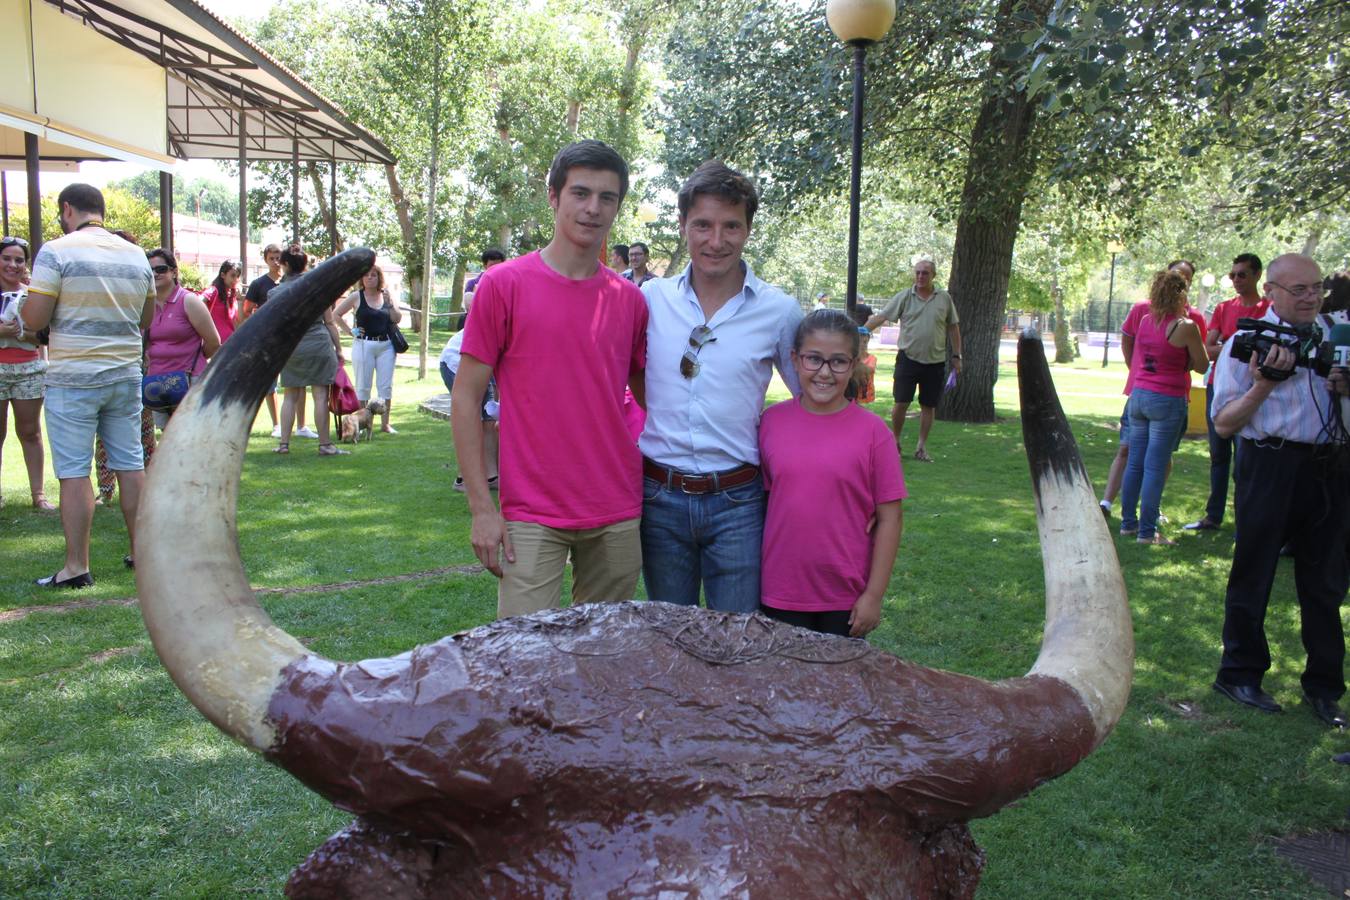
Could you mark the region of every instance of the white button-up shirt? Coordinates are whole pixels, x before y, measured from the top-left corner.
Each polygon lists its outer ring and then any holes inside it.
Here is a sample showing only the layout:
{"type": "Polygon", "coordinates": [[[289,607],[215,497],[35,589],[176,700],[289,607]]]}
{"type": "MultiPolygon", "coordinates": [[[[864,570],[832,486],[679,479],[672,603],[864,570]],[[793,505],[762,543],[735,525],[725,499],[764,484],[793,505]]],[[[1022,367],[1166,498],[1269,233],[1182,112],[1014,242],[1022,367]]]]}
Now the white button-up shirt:
{"type": "Polygon", "coordinates": [[[691,331],[706,320],[691,283],[689,266],[678,276],[649,281],[641,287],[650,309],[645,379],[647,418],[639,443],[643,455],[668,468],[687,473],[719,472],[759,461],[757,430],[772,372],[776,366],[793,395],[800,394],[800,385],[791,361],[791,350],[802,312],[796,299],[756,277],[745,262],[745,286],[707,321],[713,336],[697,353],[701,369],[693,378],[682,377],[680,361],[690,344],[691,331]]]}
{"type": "MultiPolygon", "coordinates": [[[[1330,432],[1323,424],[1330,421],[1336,396],[1328,391],[1326,379],[1313,373],[1309,367],[1297,366],[1290,378],[1277,384],[1249,421],[1239,432],[1240,436],[1254,440],[1281,439],[1305,443],[1326,443],[1330,438],[1330,432]]],[[[1215,364],[1214,390],[1211,415],[1217,414],[1226,405],[1244,395],[1251,387],[1253,382],[1247,363],[1230,357],[1235,335],[1225,342],[1215,364]]],[[[1284,325],[1272,306],[1260,320],[1284,325]]],[[[1344,415],[1350,405],[1341,397],[1340,402],[1344,415]]]]}

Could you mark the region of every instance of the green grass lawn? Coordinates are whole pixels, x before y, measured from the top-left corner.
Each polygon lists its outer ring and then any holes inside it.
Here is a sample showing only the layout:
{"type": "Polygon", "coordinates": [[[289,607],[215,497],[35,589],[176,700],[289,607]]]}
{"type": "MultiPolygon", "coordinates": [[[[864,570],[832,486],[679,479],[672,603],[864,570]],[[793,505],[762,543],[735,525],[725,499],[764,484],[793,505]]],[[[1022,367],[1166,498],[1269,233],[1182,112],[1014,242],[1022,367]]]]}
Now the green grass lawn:
{"type": "MultiPolygon", "coordinates": [[[[19,447],[12,435],[4,445],[0,583],[0,897],[159,897],[278,896],[289,870],[349,819],[284,774],[226,740],[195,711],[164,674],[133,604],[134,579],[120,564],[126,536],[116,509],[98,509],[92,538],[96,587],[71,596],[39,592],[29,581],[59,568],[63,543],[57,518],[30,512],[19,447]],[[75,610],[22,612],[75,599],[97,602],[75,610]]],[[[1226,528],[1168,549],[1118,544],[1136,626],[1137,660],[1133,697],[1117,730],[1100,750],[1072,772],[973,828],[987,858],[981,897],[1320,897],[1312,882],[1274,856],[1270,838],[1341,825],[1346,812],[1345,775],[1328,757],[1349,747],[1297,704],[1302,657],[1290,567],[1281,568],[1267,625],[1276,665],[1265,684],[1289,709],[1278,717],[1238,708],[1212,692],[1232,531],[1226,528]]],[[[265,412],[249,446],[240,498],[240,546],[253,583],[263,591],[261,601],[278,623],[318,652],[344,659],[388,655],[492,619],[496,588],[490,575],[435,570],[472,563],[465,498],[451,490],[455,462],[448,424],[415,411],[415,401],[442,390],[433,362],[442,342],[434,340],[431,378],[417,383],[414,370],[398,369],[394,421],[401,433],[361,445],[352,456],[320,460],[311,441],[296,440],[289,457],[274,456],[265,412]],[[374,585],[340,585],[412,574],[418,577],[374,585]]],[[[1011,363],[1004,365],[996,391],[1000,422],[977,427],[938,422],[930,443],[936,464],[906,463],[905,534],[875,644],[917,662],[990,678],[1019,676],[1036,657],[1043,618],[1042,571],[1011,363]]],[[[1087,362],[1055,367],[1055,377],[1090,472],[1100,487],[1114,450],[1123,370],[1087,362]]],[[[1186,441],[1162,503],[1175,531],[1201,513],[1207,490],[1207,452],[1203,441],[1186,441]]],[[[883,361],[879,394],[890,387],[890,364],[883,361]]]]}

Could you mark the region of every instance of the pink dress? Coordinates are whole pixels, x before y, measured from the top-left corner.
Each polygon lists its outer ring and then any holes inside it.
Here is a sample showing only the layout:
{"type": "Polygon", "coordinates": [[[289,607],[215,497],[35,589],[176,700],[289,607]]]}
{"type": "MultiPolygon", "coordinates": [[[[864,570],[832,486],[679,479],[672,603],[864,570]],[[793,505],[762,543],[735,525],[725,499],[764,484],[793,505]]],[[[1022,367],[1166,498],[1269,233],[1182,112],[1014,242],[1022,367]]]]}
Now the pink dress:
{"type": "Polygon", "coordinates": [[[148,333],[147,367],[146,374],[153,375],[179,371],[189,371],[194,375],[199,374],[206,365],[206,359],[202,352],[202,339],[188,319],[185,306],[186,290],[179,286],[165,303],[158,305],[148,333]]]}

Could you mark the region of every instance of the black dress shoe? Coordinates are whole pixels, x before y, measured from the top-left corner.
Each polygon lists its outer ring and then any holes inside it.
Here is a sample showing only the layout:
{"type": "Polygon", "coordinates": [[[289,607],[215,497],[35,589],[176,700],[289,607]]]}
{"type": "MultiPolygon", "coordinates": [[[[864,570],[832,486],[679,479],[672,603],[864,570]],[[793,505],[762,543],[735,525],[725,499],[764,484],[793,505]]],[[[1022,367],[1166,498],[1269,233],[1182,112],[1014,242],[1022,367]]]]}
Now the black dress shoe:
{"type": "Polygon", "coordinates": [[[42,587],[75,589],[93,586],[95,582],[91,573],[87,572],[61,580],[58,579],[59,571],[48,576],[34,580],[35,584],[42,587]]]}
{"type": "Polygon", "coordinates": [[[1314,697],[1305,693],[1304,699],[1317,717],[1330,727],[1341,729],[1346,728],[1349,723],[1339,707],[1336,701],[1325,698],[1314,697]]]}
{"type": "Polygon", "coordinates": [[[1214,690],[1234,701],[1270,713],[1277,713],[1282,711],[1282,707],[1273,697],[1256,686],[1230,684],[1222,681],[1216,680],[1213,684],[1214,690]]]}

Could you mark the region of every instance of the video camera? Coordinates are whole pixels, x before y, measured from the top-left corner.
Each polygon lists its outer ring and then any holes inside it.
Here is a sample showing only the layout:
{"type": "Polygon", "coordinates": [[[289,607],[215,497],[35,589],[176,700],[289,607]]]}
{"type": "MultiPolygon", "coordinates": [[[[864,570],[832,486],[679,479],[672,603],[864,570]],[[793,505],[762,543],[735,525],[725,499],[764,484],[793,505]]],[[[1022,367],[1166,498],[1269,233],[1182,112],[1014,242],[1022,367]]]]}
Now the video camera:
{"type": "Polygon", "coordinates": [[[1317,375],[1327,378],[1333,367],[1350,368],[1350,325],[1338,324],[1334,326],[1328,339],[1324,341],[1321,329],[1312,323],[1302,326],[1289,326],[1251,318],[1240,318],[1237,324],[1238,330],[1232,345],[1230,357],[1246,363],[1256,354],[1264,377],[1273,381],[1283,381],[1293,374],[1294,369],[1281,370],[1268,367],[1265,362],[1270,351],[1278,345],[1293,351],[1295,358],[1295,368],[1301,366],[1309,368],[1317,375]]]}

